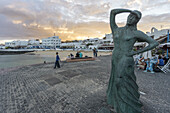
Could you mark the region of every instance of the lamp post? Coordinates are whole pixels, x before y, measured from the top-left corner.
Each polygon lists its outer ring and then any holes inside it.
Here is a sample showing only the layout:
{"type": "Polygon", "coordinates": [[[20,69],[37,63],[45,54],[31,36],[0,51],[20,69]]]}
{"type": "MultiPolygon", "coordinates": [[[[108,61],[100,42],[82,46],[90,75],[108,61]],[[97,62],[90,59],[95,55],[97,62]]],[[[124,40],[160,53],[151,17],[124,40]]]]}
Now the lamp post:
{"type": "Polygon", "coordinates": [[[169,36],[169,29],[168,31],[167,42],[167,59],[168,57],[168,48],[169,36]]]}

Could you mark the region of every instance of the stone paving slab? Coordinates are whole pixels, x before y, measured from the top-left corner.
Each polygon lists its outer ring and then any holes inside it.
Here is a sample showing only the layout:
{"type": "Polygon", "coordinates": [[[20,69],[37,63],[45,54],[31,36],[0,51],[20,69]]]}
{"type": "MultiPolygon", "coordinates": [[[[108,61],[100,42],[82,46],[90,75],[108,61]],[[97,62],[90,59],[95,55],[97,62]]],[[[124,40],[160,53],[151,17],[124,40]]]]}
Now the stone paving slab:
{"type": "Polygon", "coordinates": [[[62,82],[63,81],[61,81],[58,79],[54,77],[50,77],[52,78],[49,78],[45,80],[49,85],[53,86],[62,82]]]}
{"type": "MultiPolygon", "coordinates": [[[[111,65],[111,56],[101,56],[103,57],[98,57],[98,59],[94,61],[76,62],[69,63],[61,62],[61,68],[53,69],[54,64],[44,64],[38,65],[28,66],[12,69],[0,70],[0,113],[96,113],[104,107],[110,109],[115,110],[106,104],[106,93],[107,85],[109,80],[111,65]]],[[[139,85],[139,89],[142,93],[140,99],[144,105],[143,109],[143,113],[170,113],[170,74],[158,73],[153,74],[149,73],[145,73],[141,70],[135,70],[137,78],[137,82],[139,85]]]]}

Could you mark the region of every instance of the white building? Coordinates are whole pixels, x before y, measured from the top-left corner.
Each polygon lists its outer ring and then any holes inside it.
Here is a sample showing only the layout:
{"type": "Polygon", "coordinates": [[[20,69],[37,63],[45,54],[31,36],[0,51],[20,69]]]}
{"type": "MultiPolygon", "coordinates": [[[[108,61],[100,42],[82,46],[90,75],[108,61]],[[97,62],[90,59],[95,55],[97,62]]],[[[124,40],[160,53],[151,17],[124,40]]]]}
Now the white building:
{"type": "Polygon", "coordinates": [[[28,39],[28,44],[31,45],[39,45],[40,44],[40,40],[38,39],[30,39],[29,41],[28,39]]]}
{"type": "Polygon", "coordinates": [[[28,41],[19,41],[19,45],[22,46],[27,46],[28,45],[28,41]]]}
{"type": "Polygon", "coordinates": [[[5,42],[5,47],[14,47],[14,44],[11,42],[5,42]]]}
{"type": "Polygon", "coordinates": [[[108,45],[112,45],[113,43],[113,38],[112,34],[105,34],[105,38],[100,41],[104,42],[102,43],[108,45]]]}
{"type": "MultiPolygon", "coordinates": [[[[154,27],[152,27],[151,30],[151,32],[146,32],[147,35],[151,37],[155,40],[159,42],[160,43],[166,43],[167,41],[167,34],[168,30],[170,30],[170,29],[166,29],[159,30],[154,27]]],[[[134,46],[139,47],[144,47],[146,43],[144,42],[136,42],[134,45],[134,46]]]]}
{"type": "Polygon", "coordinates": [[[44,48],[42,46],[42,44],[40,44],[40,40],[38,39],[30,39],[29,41],[28,39],[28,44],[27,48],[34,49],[44,48]]]}
{"type": "Polygon", "coordinates": [[[99,44],[98,49],[111,50],[114,48],[113,38],[112,33],[110,34],[105,34],[105,37],[104,38],[100,40],[100,46],[99,44]]]}
{"type": "Polygon", "coordinates": [[[0,45],[0,49],[5,49],[5,45],[1,44],[0,45]]]}
{"type": "Polygon", "coordinates": [[[61,43],[60,48],[65,49],[81,49],[79,48],[85,49],[86,47],[86,45],[83,45],[81,41],[77,42],[71,42],[65,43],[61,43]]]}
{"type": "Polygon", "coordinates": [[[154,39],[161,43],[162,42],[166,42],[167,36],[167,34],[168,30],[170,31],[170,29],[169,29],[165,29],[159,30],[154,27],[150,30],[152,31],[150,32],[145,33],[149,36],[153,37],[154,39]]]}
{"type": "Polygon", "coordinates": [[[6,42],[5,43],[5,47],[15,47],[13,48],[18,47],[26,47],[28,45],[28,41],[24,41],[16,40],[18,41],[6,42]]]}
{"type": "Polygon", "coordinates": [[[45,48],[53,48],[54,49],[60,47],[61,41],[61,39],[59,39],[59,36],[52,36],[54,37],[50,37],[42,39],[42,44],[44,47],[45,48]]]}
{"type": "Polygon", "coordinates": [[[89,45],[89,47],[87,48],[91,49],[98,48],[99,47],[98,43],[97,45],[89,45]]]}
{"type": "Polygon", "coordinates": [[[84,40],[83,39],[83,43],[86,44],[97,44],[101,41],[100,40],[99,38],[92,38],[84,40]]]}

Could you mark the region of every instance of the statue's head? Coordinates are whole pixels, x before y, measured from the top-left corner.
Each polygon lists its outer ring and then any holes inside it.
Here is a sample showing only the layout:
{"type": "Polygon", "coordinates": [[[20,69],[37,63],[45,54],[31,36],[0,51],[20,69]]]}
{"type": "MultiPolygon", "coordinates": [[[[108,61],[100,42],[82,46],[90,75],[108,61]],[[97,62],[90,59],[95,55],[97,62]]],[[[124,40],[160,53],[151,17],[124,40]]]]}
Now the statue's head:
{"type": "Polygon", "coordinates": [[[128,25],[134,25],[135,24],[136,25],[140,19],[142,15],[140,11],[135,10],[131,12],[128,17],[127,22],[128,25]]]}

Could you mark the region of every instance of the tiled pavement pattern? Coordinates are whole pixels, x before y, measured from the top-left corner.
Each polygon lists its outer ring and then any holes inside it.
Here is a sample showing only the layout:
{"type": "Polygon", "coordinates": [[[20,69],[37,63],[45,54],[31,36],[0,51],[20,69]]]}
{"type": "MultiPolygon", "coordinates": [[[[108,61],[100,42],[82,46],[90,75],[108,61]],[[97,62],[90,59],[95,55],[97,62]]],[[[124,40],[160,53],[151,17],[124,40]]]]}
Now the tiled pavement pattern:
{"type": "MultiPolygon", "coordinates": [[[[60,69],[53,69],[54,64],[43,64],[31,66],[27,66],[15,69],[9,69],[4,71],[0,69],[0,113],[95,113],[103,107],[109,108],[106,103],[106,90],[110,72],[111,64],[111,56],[103,56],[105,57],[100,57],[95,61],[91,61],[70,63],[62,62],[60,69]]],[[[152,74],[148,73],[145,73],[140,70],[135,70],[138,79],[138,83],[141,91],[147,94],[141,95],[141,100],[144,104],[144,113],[170,113],[170,75],[161,73],[152,74]]]]}

